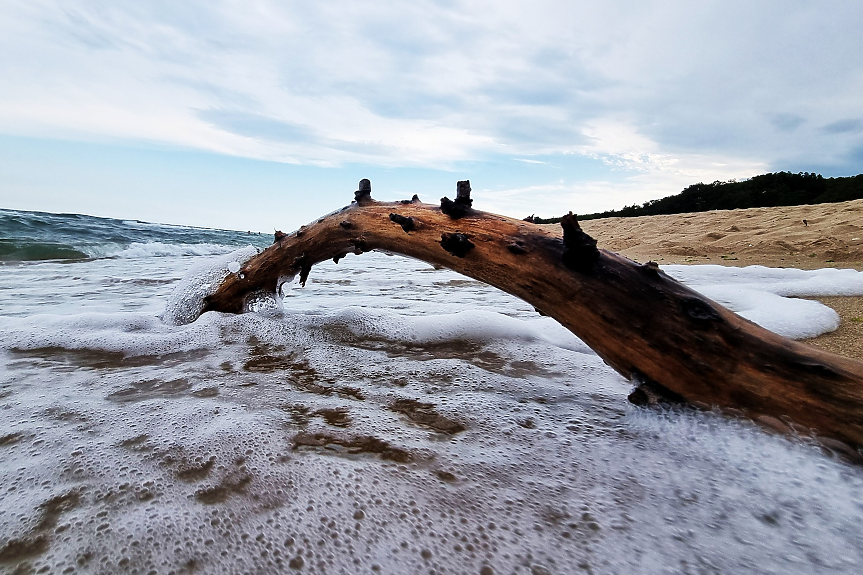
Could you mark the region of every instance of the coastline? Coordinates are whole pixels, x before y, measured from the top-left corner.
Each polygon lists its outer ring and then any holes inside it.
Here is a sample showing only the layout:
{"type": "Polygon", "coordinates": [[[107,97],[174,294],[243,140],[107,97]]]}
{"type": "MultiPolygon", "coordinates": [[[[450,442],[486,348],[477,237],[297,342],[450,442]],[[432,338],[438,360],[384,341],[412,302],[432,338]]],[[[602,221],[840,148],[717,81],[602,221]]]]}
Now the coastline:
{"type": "MultiPolygon", "coordinates": [[[[755,265],[770,267],[787,267],[808,270],[832,267],[863,270],[863,199],[847,202],[797,206],[713,211],[694,213],[623,218],[619,217],[584,221],[580,223],[584,231],[596,239],[600,248],[607,249],[639,262],[655,261],[660,264],[711,264],[740,267],[755,265]]],[[[821,349],[863,361],[863,297],[836,297],[812,298],[835,310],[840,315],[840,326],[836,331],[802,341],[821,349]]],[[[548,229],[561,233],[558,224],[545,224],[548,229]]]]}

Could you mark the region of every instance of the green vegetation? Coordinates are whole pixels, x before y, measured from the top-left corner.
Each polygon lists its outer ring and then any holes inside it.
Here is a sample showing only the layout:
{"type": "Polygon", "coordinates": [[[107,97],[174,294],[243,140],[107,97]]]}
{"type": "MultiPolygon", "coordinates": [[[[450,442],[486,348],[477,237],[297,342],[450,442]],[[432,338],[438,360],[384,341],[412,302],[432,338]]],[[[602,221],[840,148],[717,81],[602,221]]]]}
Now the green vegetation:
{"type": "MultiPolygon", "coordinates": [[[[699,183],[688,187],[678,194],[636,205],[628,206],[621,209],[579,216],[580,220],[614,217],[628,217],[761,207],[787,206],[839,202],[863,198],[863,174],[850,177],[824,178],[819,174],[780,172],[764,174],[740,181],[714,182],[710,184],[699,183]]],[[[557,223],[561,218],[533,218],[534,223],[557,223]]]]}

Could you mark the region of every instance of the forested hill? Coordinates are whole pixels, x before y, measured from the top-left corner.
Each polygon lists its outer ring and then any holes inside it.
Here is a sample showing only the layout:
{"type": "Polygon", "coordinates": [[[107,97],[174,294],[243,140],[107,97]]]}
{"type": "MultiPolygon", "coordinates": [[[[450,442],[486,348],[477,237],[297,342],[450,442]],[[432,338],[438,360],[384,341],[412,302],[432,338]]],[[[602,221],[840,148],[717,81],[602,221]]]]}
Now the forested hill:
{"type": "MultiPolygon", "coordinates": [[[[838,202],[863,198],[863,174],[849,177],[825,178],[818,174],[780,172],[760,175],[742,181],[715,182],[708,184],[700,183],[689,186],[678,194],[636,205],[628,206],[618,210],[579,216],[581,220],[611,217],[631,217],[649,215],[672,214],[743,208],[786,206],[838,202]]],[[[539,221],[535,218],[536,223],[556,223],[560,218],[539,221]]]]}

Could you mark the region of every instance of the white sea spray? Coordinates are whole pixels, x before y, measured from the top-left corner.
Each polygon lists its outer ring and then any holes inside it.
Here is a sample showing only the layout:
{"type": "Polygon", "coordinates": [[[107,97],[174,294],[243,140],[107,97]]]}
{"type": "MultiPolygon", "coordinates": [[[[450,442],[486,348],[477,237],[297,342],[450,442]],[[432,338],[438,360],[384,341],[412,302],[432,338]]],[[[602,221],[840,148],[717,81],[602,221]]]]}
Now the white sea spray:
{"type": "Polygon", "coordinates": [[[204,299],[215,291],[229,273],[231,268],[239,270],[242,264],[250,258],[259,252],[254,246],[248,246],[223,255],[209,259],[192,267],[174,289],[166,304],[164,312],[159,316],[164,322],[179,325],[190,323],[199,317],[204,307],[204,299]]]}

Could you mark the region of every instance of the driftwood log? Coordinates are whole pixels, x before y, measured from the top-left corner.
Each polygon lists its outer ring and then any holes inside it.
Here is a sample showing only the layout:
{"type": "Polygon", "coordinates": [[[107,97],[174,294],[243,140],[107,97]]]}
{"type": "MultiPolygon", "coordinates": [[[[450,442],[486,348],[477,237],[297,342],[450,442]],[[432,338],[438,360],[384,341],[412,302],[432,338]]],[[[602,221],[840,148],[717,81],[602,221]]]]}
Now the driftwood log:
{"type": "Polygon", "coordinates": [[[275,243],[245,263],[240,271],[229,275],[214,294],[205,300],[205,310],[241,313],[246,296],[259,290],[278,291],[280,282],[299,274],[303,284],[314,264],[376,249],[405,255],[448,268],[513,294],[564,325],[597,353],[607,364],[639,385],[629,398],[635,403],[649,403],[659,398],[683,400],[701,408],[716,406],[744,414],[771,427],[824,437],[834,449],[850,451],[835,439],[859,449],[863,444],[863,364],[781,337],[750,322],[667,276],[654,262],[640,264],[596,247],[596,241],[582,231],[572,214],[562,219],[563,240],[534,223],[472,210],[469,182],[459,182],[456,200],[442,199],[441,205],[422,204],[417,197],[399,202],[378,202],[371,198],[369,180],[363,180],[352,204],[288,235],[277,233],[275,243]]]}

